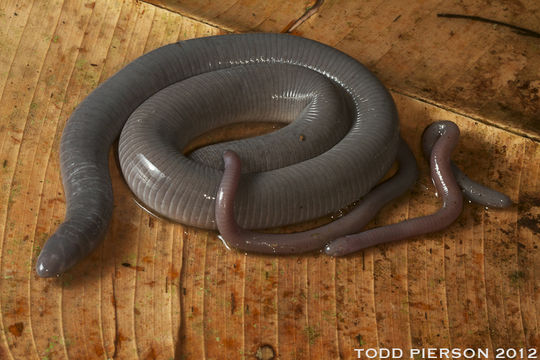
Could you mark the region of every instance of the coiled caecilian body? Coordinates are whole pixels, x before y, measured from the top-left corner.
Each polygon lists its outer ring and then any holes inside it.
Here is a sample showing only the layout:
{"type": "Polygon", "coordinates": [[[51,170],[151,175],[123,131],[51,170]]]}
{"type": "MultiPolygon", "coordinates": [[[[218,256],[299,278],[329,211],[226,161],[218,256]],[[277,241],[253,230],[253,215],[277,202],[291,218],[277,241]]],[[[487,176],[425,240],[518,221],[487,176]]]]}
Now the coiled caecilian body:
{"type": "MultiPolygon", "coordinates": [[[[65,220],[45,245],[35,267],[40,276],[56,276],[71,267],[95,248],[105,235],[111,217],[113,200],[108,168],[108,153],[111,145],[120,134],[119,157],[124,176],[133,193],[152,211],[181,223],[202,228],[216,229],[215,207],[219,184],[223,175],[223,151],[231,150],[238,154],[243,169],[233,215],[240,226],[255,229],[286,225],[316,218],[340,209],[367,194],[380,180],[396,160],[398,148],[406,145],[400,140],[398,117],[392,98],[375,76],[355,60],[332,48],[311,40],[283,34],[240,34],[193,39],[165,46],[138,58],[98,87],[78,107],[67,122],[62,138],[60,151],[62,175],[67,203],[65,220]],[[194,137],[216,127],[240,121],[274,121],[291,123],[277,132],[245,141],[220,144],[195,151],[189,158],[182,154],[183,147],[194,137]]],[[[415,169],[402,183],[409,187],[416,175],[415,169]]],[[[294,252],[311,250],[300,245],[294,252]]]]}

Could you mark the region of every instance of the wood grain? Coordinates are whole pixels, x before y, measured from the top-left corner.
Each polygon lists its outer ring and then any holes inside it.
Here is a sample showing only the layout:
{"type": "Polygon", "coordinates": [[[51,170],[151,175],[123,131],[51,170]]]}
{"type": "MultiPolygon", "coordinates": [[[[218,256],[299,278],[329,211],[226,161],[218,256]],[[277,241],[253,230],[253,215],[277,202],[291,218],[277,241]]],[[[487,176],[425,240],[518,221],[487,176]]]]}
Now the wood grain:
{"type": "MultiPolygon", "coordinates": [[[[335,259],[318,254],[294,257],[255,256],[225,250],[215,233],[186,227],[153,217],[140,208],[123,182],[113,160],[111,166],[115,196],[114,218],[106,239],[96,252],[73,270],[58,279],[40,280],[33,270],[34,261],[45,240],[63,219],[65,205],[59,172],[58,149],[62,129],[71,111],[91,90],[131,60],[159,46],[173,41],[225,32],[220,29],[139,1],[25,1],[0,0],[0,253],[0,359],[264,359],[273,357],[283,359],[355,359],[354,348],[381,347],[428,347],[487,348],[540,346],[539,242],[540,238],[540,143],[522,135],[508,122],[511,132],[493,125],[499,117],[470,118],[466,107],[448,110],[436,105],[439,99],[411,97],[399,89],[393,93],[400,114],[403,134],[414,149],[421,167],[421,178],[409,194],[384,209],[371,226],[389,223],[434,211],[439,205],[418,145],[423,128],[434,120],[451,119],[462,128],[462,138],[454,159],[472,177],[507,193],[517,205],[503,212],[468,204],[458,222],[446,231],[390,245],[376,247],[347,258],[335,259]]],[[[366,15],[352,20],[359,28],[381,4],[367,4],[366,15]]],[[[441,56],[434,47],[429,58],[457,67],[455,58],[441,56]]],[[[389,64],[374,67],[384,80],[392,77],[389,64]]],[[[537,55],[527,55],[527,67],[540,69],[537,55]]],[[[337,44],[351,53],[358,44],[350,40],[337,44]]],[[[437,88],[432,76],[424,73],[426,84],[437,88]]],[[[423,27],[448,26],[428,21],[423,27]]],[[[399,49],[389,46],[396,58],[399,49]]]]}

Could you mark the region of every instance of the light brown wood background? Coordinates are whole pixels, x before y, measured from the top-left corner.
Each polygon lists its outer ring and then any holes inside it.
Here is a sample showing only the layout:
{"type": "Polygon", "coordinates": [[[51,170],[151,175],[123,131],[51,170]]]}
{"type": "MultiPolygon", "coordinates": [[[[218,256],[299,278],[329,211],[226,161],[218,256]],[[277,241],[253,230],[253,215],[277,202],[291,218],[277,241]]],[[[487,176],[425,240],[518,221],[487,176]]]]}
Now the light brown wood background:
{"type": "Polygon", "coordinates": [[[406,4],[400,1],[325,1],[317,13],[295,31],[299,34],[331,44],[363,61],[391,88],[400,113],[403,135],[415,150],[423,176],[409,194],[382,211],[375,224],[389,223],[435,211],[439,204],[418,148],[422,129],[433,120],[450,119],[460,124],[463,136],[454,160],[474,178],[507,193],[517,205],[501,211],[468,204],[457,223],[444,232],[367,250],[348,258],[334,259],[318,254],[295,257],[252,256],[225,250],[215,233],[189,228],[152,217],[137,206],[112,162],[115,197],[114,218],[106,240],[92,256],[60,279],[39,279],[33,271],[34,261],[45,240],[63,219],[65,204],[59,173],[58,147],[62,129],[71,111],[90,91],[132,59],[159,46],[174,41],[230,31],[280,31],[302,15],[309,1],[286,2],[242,1],[186,1],[188,18],[162,8],[175,2],[162,0],[159,7],[138,1],[0,0],[0,359],[270,359],[355,359],[355,348],[382,347],[450,347],[499,348],[540,347],[539,313],[540,155],[539,135],[540,39],[518,35],[503,27],[433,16],[438,12],[458,12],[495,18],[540,31],[537,1],[468,2],[425,1],[406,4]]]}

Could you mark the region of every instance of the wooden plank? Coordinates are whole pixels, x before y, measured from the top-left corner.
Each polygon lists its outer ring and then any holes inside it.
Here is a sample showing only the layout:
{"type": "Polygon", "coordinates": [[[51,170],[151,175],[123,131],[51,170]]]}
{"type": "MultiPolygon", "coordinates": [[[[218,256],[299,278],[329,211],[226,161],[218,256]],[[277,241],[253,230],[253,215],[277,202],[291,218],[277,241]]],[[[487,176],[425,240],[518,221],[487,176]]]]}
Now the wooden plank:
{"type": "Polygon", "coordinates": [[[459,347],[495,348],[540,346],[539,297],[540,143],[489,124],[491,117],[479,121],[399,92],[393,93],[401,118],[402,132],[418,157],[422,176],[411,192],[383,210],[372,225],[380,225],[434,211],[439,205],[418,146],[423,128],[434,120],[449,119],[459,123],[463,136],[454,158],[471,176],[509,194],[517,205],[503,212],[468,204],[457,223],[444,232],[370,249],[340,260],[317,254],[294,257],[255,256],[225,250],[215,233],[186,227],[150,216],[135,203],[113,160],[111,167],[116,204],[111,228],[102,246],[79,266],[58,279],[39,279],[32,268],[41,246],[62,220],[65,204],[59,173],[58,149],[61,132],[71,111],[90,91],[132,59],[158,46],[181,39],[220,33],[224,31],[144,3],[129,0],[88,2],[24,2],[1,0],[0,11],[0,211],[0,359],[157,359],[268,358],[271,354],[282,359],[356,358],[355,348],[382,347],[459,347]]]}

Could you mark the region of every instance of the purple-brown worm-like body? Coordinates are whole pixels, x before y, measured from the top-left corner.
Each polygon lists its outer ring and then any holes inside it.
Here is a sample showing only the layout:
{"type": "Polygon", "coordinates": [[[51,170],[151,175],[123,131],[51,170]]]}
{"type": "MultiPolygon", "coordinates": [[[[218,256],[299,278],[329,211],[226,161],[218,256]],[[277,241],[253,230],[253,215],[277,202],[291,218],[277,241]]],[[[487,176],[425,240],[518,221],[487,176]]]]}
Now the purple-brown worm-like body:
{"type": "Polygon", "coordinates": [[[275,234],[256,232],[244,229],[237,224],[234,214],[234,201],[240,178],[241,161],[233,151],[226,151],[223,155],[225,166],[225,171],[218,192],[216,204],[216,221],[222,240],[226,245],[241,251],[269,254],[289,254],[302,253],[321,249],[330,242],[345,235],[359,232],[377,213],[384,205],[402,194],[412,186],[417,179],[418,173],[414,156],[406,143],[401,139],[397,157],[399,167],[395,175],[370,191],[352,211],[330,223],[308,231],[288,234],[275,234]]]}
{"type": "MultiPolygon", "coordinates": [[[[470,201],[490,207],[497,208],[504,208],[512,205],[511,199],[506,195],[502,193],[474,181],[468,177],[450,160],[450,166],[458,184],[462,190],[463,195],[470,201]]],[[[430,158],[434,144],[446,130],[447,126],[452,126],[450,122],[446,121],[440,121],[430,125],[425,130],[422,137],[422,148],[424,156],[427,160],[430,158]]]]}
{"type": "Polygon", "coordinates": [[[226,151],[223,155],[225,163],[225,172],[219,188],[216,206],[216,219],[220,233],[225,244],[239,250],[262,253],[287,254],[316,250],[324,248],[325,253],[332,256],[343,256],[372,246],[413,237],[442,230],[454,222],[462,211],[463,203],[463,194],[473,201],[487,206],[506,207],[512,203],[507,196],[471,180],[451,162],[450,157],[459,140],[459,128],[451,121],[440,121],[430,125],[423,133],[423,148],[430,163],[432,180],[443,201],[442,207],[436,213],[361,232],[362,228],[369,222],[386,203],[402,194],[415,182],[417,175],[415,158],[402,139],[397,158],[399,169],[395,175],[369,192],[350,213],[329,224],[307,231],[289,234],[271,234],[255,232],[244,229],[237,224],[234,215],[234,198],[239,183],[241,162],[237,155],[231,151],[226,151]],[[460,177],[460,182],[456,181],[456,174],[460,177]]]}
{"type": "Polygon", "coordinates": [[[376,245],[405,239],[442,230],[452,224],[461,213],[463,205],[463,195],[452,170],[450,157],[459,140],[459,129],[454,123],[447,121],[436,123],[426,130],[425,134],[436,133],[436,138],[433,144],[429,155],[431,174],[432,179],[437,191],[443,202],[442,206],[436,213],[403,221],[398,223],[371,229],[357,234],[342,236],[328,244],[325,248],[326,254],[334,256],[342,256],[376,245]]]}

